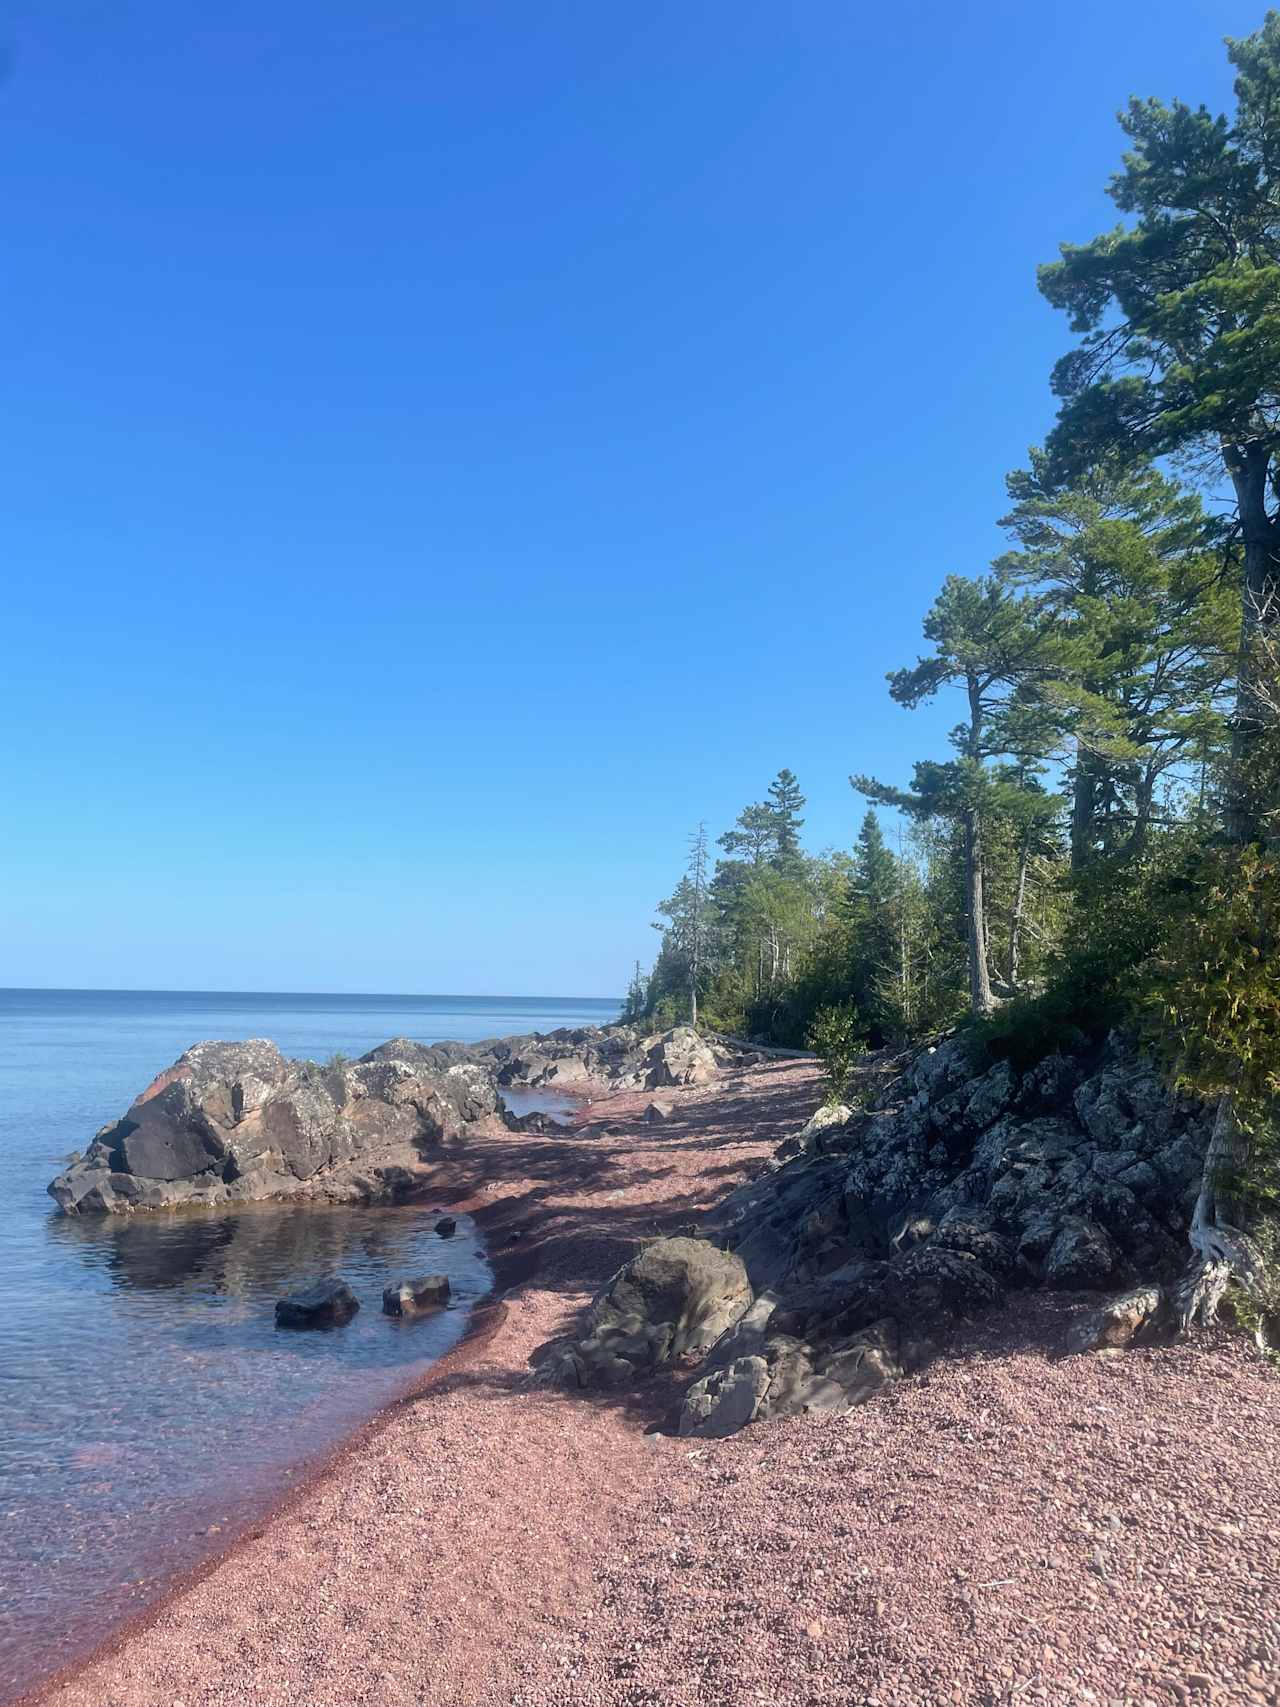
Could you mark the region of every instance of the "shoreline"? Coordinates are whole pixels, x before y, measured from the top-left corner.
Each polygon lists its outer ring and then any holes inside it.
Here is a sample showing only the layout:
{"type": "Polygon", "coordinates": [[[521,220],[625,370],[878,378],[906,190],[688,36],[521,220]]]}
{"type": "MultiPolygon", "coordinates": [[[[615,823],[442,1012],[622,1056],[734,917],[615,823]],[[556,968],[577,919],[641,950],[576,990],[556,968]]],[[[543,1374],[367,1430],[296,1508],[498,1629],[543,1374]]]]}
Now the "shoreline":
{"type": "Polygon", "coordinates": [[[1063,1359],[1066,1329],[1097,1295],[1020,1292],[940,1345],[935,1361],[844,1418],[811,1414],[751,1427],[723,1441],[682,1440],[667,1430],[681,1378],[660,1374],[628,1391],[569,1393],[539,1384],[530,1361],[574,1324],[598,1285],[650,1236],[685,1230],[804,1121],[820,1094],[812,1064],[776,1060],[663,1096],[675,1113],[658,1127],[639,1118],[651,1093],[602,1096],[563,1134],[494,1134],[441,1159],[422,1195],[476,1215],[495,1274],[494,1296],[428,1376],[329,1452],[265,1517],[81,1660],[18,1699],[22,1707],[596,1707],[986,1707],[1081,1700],[1097,1707],[1275,1706],[1280,1666],[1273,1532],[1280,1528],[1280,1382],[1242,1338],[1218,1331],[1169,1348],[1063,1359]]]}
{"type": "MultiPolygon", "coordinates": [[[[285,1473],[296,1479],[264,1496],[228,1529],[224,1542],[197,1562],[174,1573],[149,1604],[116,1623],[110,1631],[18,1695],[0,1694],[0,1707],[39,1707],[52,1693],[118,1653],[159,1621],[174,1601],[194,1589],[255,1538],[265,1525],[290,1514],[327,1478],[341,1474],[347,1459],[360,1456],[400,1413],[429,1393],[436,1384],[464,1369],[499,1333],[507,1316],[506,1293],[532,1279],[538,1267],[538,1250],[521,1245],[496,1254],[489,1239],[504,1226],[503,1201],[488,1200],[480,1192],[464,1199],[453,1195],[447,1162],[442,1162],[404,1207],[424,1206],[440,1198],[440,1208],[471,1216],[480,1231],[485,1257],[494,1276],[493,1291],[473,1308],[462,1337],[422,1375],[415,1378],[353,1429],[285,1473]]],[[[259,1204],[241,1206],[251,1212],[259,1204]]]]}

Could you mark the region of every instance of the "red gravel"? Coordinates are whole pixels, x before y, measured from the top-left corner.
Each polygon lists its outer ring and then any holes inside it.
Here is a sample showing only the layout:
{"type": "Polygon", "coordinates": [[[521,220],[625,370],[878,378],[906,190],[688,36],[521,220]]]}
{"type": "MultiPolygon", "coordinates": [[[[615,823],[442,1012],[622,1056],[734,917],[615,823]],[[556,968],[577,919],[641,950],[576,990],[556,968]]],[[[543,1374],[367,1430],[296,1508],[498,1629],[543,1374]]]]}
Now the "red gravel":
{"type": "Polygon", "coordinates": [[[608,1400],[565,1396],[530,1381],[529,1354],[569,1326],[598,1283],[648,1236],[678,1229],[750,1170],[816,1101],[814,1068],[793,1061],[759,1068],[705,1090],[670,1093],[676,1117],[660,1128],[638,1122],[646,1096],[597,1103],[583,1128],[563,1138],[496,1134],[470,1145],[446,1183],[483,1216],[507,1294],[505,1315],[446,1361],[420,1396],[391,1412],[263,1527],[93,1663],[40,1695],[42,1707],[747,1707],[929,1707],[935,1703],[1279,1702],[1280,1380],[1243,1342],[1219,1335],[1170,1350],[1059,1360],[1053,1354],[1079,1301],[1024,1295],[967,1334],[934,1365],[846,1418],[811,1417],[751,1429],[724,1443],[694,1443],[644,1431],[668,1414],[674,1391],[664,1383],[608,1400]],[[625,1136],[599,1136],[609,1121],[626,1121],[625,1136]]]}

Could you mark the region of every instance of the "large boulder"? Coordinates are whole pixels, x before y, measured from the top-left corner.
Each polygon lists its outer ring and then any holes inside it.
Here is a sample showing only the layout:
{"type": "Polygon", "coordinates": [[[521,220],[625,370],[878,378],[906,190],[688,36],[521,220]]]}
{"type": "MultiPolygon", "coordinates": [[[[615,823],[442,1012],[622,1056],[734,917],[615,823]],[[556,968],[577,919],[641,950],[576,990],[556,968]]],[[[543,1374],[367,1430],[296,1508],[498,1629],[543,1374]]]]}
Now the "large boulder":
{"type": "Polygon", "coordinates": [[[645,1054],[646,1088],[698,1085],[711,1082],[719,1071],[715,1054],[692,1027],[681,1026],[653,1040],[645,1054]]]}
{"type": "Polygon", "coordinates": [[[617,1385],[645,1372],[681,1359],[696,1361],[740,1319],[752,1303],[751,1289],[742,1260],[703,1240],[681,1237],[659,1240],[642,1251],[615,1274],[593,1304],[587,1334],[557,1349],[553,1372],[556,1378],[578,1386],[617,1385]]]}
{"type": "Polygon", "coordinates": [[[355,1064],[289,1060],[269,1041],[256,1039],[245,1042],[206,1042],[193,1047],[143,1091],[123,1117],[100,1130],[87,1152],[49,1185],[50,1194],[66,1214],[115,1212],[189,1204],[212,1205],[282,1197],[361,1199],[398,1195],[425,1154],[497,1112],[498,1098],[492,1069],[403,1042],[385,1045],[355,1064]]]}

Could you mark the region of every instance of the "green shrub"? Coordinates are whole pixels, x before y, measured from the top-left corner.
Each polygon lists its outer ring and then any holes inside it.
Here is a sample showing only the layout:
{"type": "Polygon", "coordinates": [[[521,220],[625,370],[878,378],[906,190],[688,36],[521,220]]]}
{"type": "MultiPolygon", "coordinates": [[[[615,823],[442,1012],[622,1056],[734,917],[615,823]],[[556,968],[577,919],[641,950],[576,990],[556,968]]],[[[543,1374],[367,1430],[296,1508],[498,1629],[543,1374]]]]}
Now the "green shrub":
{"type": "Polygon", "coordinates": [[[1187,845],[1180,837],[1168,837],[1145,862],[1101,861],[1073,881],[1070,916],[1061,947],[1049,962],[1044,990],[1002,1003],[989,1018],[969,1024],[967,1033],[975,1066],[1006,1059],[1021,1072],[1055,1051],[1074,1052],[1100,1044],[1112,1029],[1133,1023],[1148,1007],[1152,963],[1159,950],[1171,915],[1183,908],[1190,889],[1187,845]]]}
{"type": "Polygon", "coordinates": [[[864,1023],[853,1004],[823,1007],[814,1015],[807,1038],[808,1044],[822,1059],[828,1081],[827,1102],[834,1105],[845,1100],[859,1065],[867,1052],[864,1023]]]}

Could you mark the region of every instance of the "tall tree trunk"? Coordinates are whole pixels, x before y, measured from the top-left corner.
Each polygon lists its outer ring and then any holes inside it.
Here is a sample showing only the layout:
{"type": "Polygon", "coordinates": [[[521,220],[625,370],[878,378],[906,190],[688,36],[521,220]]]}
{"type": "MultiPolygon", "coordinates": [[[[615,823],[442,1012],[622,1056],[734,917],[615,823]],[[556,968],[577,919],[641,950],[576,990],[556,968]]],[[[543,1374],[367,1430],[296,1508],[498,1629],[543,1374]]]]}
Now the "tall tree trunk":
{"type": "Polygon", "coordinates": [[[1152,816],[1157,774],[1149,764],[1140,776],[1135,792],[1135,810],[1133,826],[1124,845],[1122,857],[1127,860],[1139,859],[1146,848],[1152,816]]]}
{"type": "Polygon", "coordinates": [[[1094,817],[1096,808],[1097,780],[1093,757],[1077,746],[1072,799],[1070,834],[1070,865],[1073,873],[1080,872],[1088,862],[1093,850],[1094,817]]]}
{"type": "Polygon", "coordinates": [[[980,816],[976,808],[969,808],[964,815],[964,838],[969,974],[971,1009],[976,1016],[985,1017],[993,1011],[994,1005],[988,962],[982,833],[980,816]]]}
{"type": "MultiPolygon", "coordinates": [[[[1263,664],[1257,638],[1280,623],[1280,526],[1267,514],[1271,451],[1262,440],[1224,446],[1224,459],[1235,490],[1244,548],[1240,661],[1226,818],[1229,835],[1242,848],[1262,838],[1264,823],[1260,809],[1272,804],[1254,799],[1250,777],[1251,757],[1270,720],[1269,695],[1258,691],[1258,673],[1263,664]]],[[[1184,1330],[1194,1322],[1211,1323],[1232,1274],[1247,1283],[1255,1273],[1256,1259],[1247,1234],[1236,1223],[1243,1218],[1230,1187],[1249,1162],[1250,1144],[1237,1119],[1231,1094],[1220,1098],[1189,1236],[1193,1255],[1175,1291],[1177,1324],[1184,1330]]]]}
{"type": "MultiPolygon", "coordinates": [[[[994,1009],[988,954],[983,837],[980,810],[972,804],[963,813],[970,996],[972,1012],[980,1018],[989,1015],[994,1009]]],[[[979,680],[970,672],[966,685],[970,711],[970,719],[965,751],[975,769],[980,772],[982,762],[983,707],[979,680]]]]}
{"type": "Polygon", "coordinates": [[[908,1035],[912,1028],[912,1008],[910,992],[910,973],[908,947],[907,912],[904,896],[900,889],[898,900],[899,948],[899,1007],[902,1023],[908,1035]]]}
{"type": "Polygon", "coordinates": [[[1011,992],[1016,992],[1018,978],[1020,939],[1024,916],[1027,882],[1031,848],[1031,837],[1029,833],[1024,835],[1020,849],[1014,901],[1011,916],[1006,972],[1007,983],[1011,992]]]}
{"type": "Polygon", "coordinates": [[[1225,447],[1224,457],[1235,488],[1244,552],[1240,665],[1231,755],[1231,776],[1227,804],[1227,828],[1234,841],[1243,846],[1262,838],[1259,804],[1251,797],[1249,777],[1251,753],[1270,719],[1268,694],[1258,688],[1258,670],[1264,667],[1257,642],[1260,634],[1280,626],[1280,522],[1268,515],[1267,502],[1271,455],[1265,442],[1225,447]]]}

